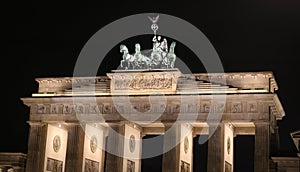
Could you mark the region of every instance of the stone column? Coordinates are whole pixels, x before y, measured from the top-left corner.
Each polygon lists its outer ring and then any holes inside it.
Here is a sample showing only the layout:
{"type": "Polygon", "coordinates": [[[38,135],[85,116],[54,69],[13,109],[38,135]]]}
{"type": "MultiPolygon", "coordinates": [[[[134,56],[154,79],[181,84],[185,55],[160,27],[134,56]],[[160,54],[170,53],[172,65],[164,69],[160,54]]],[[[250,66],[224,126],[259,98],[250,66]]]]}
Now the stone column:
{"type": "Polygon", "coordinates": [[[70,124],[68,127],[68,141],[67,145],[66,162],[66,167],[65,171],[68,172],[81,172],[83,167],[83,152],[84,136],[85,134],[83,129],[80,124],[70,124]]]}
{"type": "Polygon", "coordinates": [[[29,137],[28,146],[28,150],[26,166],[26,172],[38,172],[43,171],[44,167],[45,153],[46,142],[47,132],[47,125],[40,123],[30,123],[29,137]]]}
{"type": "Polygon", "coordinates": [[[137,125],[129,123],[124,123],[120,124],[112,124],[108,130],[108,136],[106,152],[107,151],[106,167],[106,171],[121,172],[134,171],[136,172],[140,170],[141,158],[141,132],[142,128],[137,125]]]}
{"type": "Polygon", "coordinates": [[[193,157],[192,159],[193,137],[193,131],[192,127],[188,124],[173,124],[165,123],[164,147],[164,151],[162,167],[162,171],[165,172],[182,172],[180,171],[188,172],[192,172],[192,165],[193,157]]]}
{"type": "Polygon", "coordinates": [[[123,155],[124,151],[123,149],[124,147],[124,142],[122,138],[123,135],[124,137],[124,132],[125,128],[124,125],[116,124],[111,124],[109,128],[108,127],[107,145],[106,149],[107,153],[106,162],[106,171],[118,172],[122,172],[123,166],[123,157],[117,155],[123,155]]]}
{"type": "Polygon", "coordinates": [[[255,143],[254,162],[254,171],[257,172],[269,172],[269,138],[269,131],[270,133],[269,123],[265,122],[258,122],[260,123],[255,123],[255,143]]]}
{"type": "Polygon", "coordinates": [[[179,125],[174,125],[174,127],[172,129],[172,124],[165,124],[165,132],[167,132],[164,136],[164,144],[163,148],[165,153],[164,152],[163,156],[162,171],[165,172],[179,172],[179,162],[180,148],[179,144],[180,134],[180,129],[179,125]],[[170,150],[166,152],[165,152],[166,150],[170,150]]]}
{"type": "Polygon", "coordinates": [[[208,145],[208,165],[207,163],[208,172],[233,172],[233,155],[234,153],[233,151],[234,128],[232,124],[228,123],[222,123],[213,125],[215,124],[210,125],[209,130],[209,134],[212,136],[209,138],[208,145]]]}
{"type": "Polygon", "coordinates": [[[209,134],[212,136],[209,138],[208,145],[208,156],[207,171],[210,172],[223,172],[224,170],[224,128],[224,124],[218,124],[214,125],[210,125],[209,130],[209,134]]]}

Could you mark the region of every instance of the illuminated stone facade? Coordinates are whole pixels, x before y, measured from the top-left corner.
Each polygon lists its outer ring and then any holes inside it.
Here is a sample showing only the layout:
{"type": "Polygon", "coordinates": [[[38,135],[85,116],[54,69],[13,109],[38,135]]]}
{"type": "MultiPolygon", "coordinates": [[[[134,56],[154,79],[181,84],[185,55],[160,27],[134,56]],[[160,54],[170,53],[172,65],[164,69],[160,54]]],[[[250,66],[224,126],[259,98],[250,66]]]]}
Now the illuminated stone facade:
{"type": "Polygon", "coordinates": [[[258,72],[195,74],[183,74],[177,69],[164,69],[166,70],[113,71],[106,76],[88,77],[36,78],[39,88],[37,93],[32,94],[32,97],[22,98],[23,103],[30,107],[30,126],[26,172],[53,171],[69,171],[76,172],[89,171],[98,172],[105,171],[127,172],[132,171],[136,172],[141,171],[142,144],[141,139],[144,135],[153,134],[164,134],[169,131],[169,135],[164,137],[164,149],[178,141],[177,146],[173,147],[163,155],[162,172],[191,172],[193,168],[193,136],[204,134],[212,135],[208,141],[208,172],[232,172],[234,163],[233,156],[234,144],[233,140],[236,135],[255,135],[255,142],[254,165],[255,172],[269,171],[270,154],[269,149],[271,135],[276,134],[278,120],[286,115],[276,94],[278,88],[272,72],[258,72]],[[226,85],[217,82],[221,79],[226,80],[226,85]],[[220,101],[226,95],[226,101],[220,101]],[[186,133],[187,129],[192,132],[186,133]],[[117,156],[115,151],[121,156],[117,156]]]}

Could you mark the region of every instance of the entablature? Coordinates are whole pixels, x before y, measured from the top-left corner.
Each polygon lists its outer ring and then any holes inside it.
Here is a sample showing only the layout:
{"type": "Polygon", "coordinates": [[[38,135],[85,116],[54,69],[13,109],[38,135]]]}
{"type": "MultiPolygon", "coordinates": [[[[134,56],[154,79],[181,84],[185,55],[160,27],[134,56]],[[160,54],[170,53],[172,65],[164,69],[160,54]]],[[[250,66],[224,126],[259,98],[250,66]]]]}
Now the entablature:
{"type": "Polygon", "coordinates": [[[220,114],[223,120],[243,121],[264,120],[271,121],[271,119],[280,120],[284,115],[281,105],[275,101],[279,98],[274,94],[230,94],[225,97],[222,95],[168,95],[146,96],[107,96],[85,97],[42,97],[22,98],[23,102],[30,107],[30,120],[52,120],[77,121],[78,118],[86,120],[125,120],[129,118],[138,121],[152,121],[156,118],[156,120],[177,120],[178,116],[183,120],[192,121],[190,120],[205,121],[210,114],[210,118],[220,118],[220,114]]]}

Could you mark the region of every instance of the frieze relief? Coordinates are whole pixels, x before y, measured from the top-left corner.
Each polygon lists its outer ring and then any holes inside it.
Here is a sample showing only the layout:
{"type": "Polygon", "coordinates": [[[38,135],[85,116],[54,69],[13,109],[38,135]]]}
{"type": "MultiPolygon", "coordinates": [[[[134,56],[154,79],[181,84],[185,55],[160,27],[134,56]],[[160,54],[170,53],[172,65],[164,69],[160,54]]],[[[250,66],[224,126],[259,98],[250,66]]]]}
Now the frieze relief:
{"type": "Polygon", "coordinates": [[[175,104],[167,104],[167,108],[166,111],[163,112],[166,112],[168,114],[180,113],[182,111],[184,104],[179,104],[173,103],[175,104]]]}
{"type": "Polygon", "coordinates": [[[172,88],[172,77],[167,77],[164,75],[142,75],[140,74],[136,76],[137,77],[130,78],[123,76],[124,77],[119,76],[119,77],[115,79],[114,86],[115,90],[134,90],[155,89],[164,90],[172,88]],[[122,78],[123,79],[118,79],[118,78],[122,78]]]}
{"type": "Polygon", "coordinates": [[[175,103],[175,102],[167,104],[152,103],[146,102],[136,102],[130,105],[121,103],[121,102],[114,104],[111,103],[91,104],[90,105],[86,104],[36,104],[33,109],[33,114],[117,114],[149,114],[158,113],[162,114],[191,113],[233,113],[231,114],[240,113],[269,113],[265,109],[270,106],[268,102],[257,102],[253,101],[247,102],[248,101],[238,102],[233,102],[227,101],[226,104],[220,102],[202,101],[199,104],[195,103],[175,103]]]}
{"type": "Polygon", "coordinates": [[[43,114],[47,113],[47,109],[46,105],[42,104],[37,104],[37,113],[39,114],[43,114]]]}
{"type": "Polygon", "coordinates": [[[96,114],[100,113],[100,109],[102,108],[99,108],[99,106],[95,104],[90,104],[92,105],[89,105],[88,113],[91,114],[96,114]]]}
{"type": "Polygon", "coordinates": [[[58,114],[59,112],[59,104],[51,104],[50,107],[50,113],[53,114],[58,114]]]}
{"type": "Polygon", "coordinates": [[[219,103],[203,102],[202,104],[201,102],[200,112],[205,113],[221,113],[225,112],[225,104],[223,103],[219,103]]]}
{"type": "Polygon", "coordinates": [[[201,112],[205,113],[209,113],[211,108],[210,105],[211,107],[211,103],[209,102],[203,102],[201,106],[201,112]]]}
{"type": "Polygon", "coordinates": [[[241,113],[242,111],[242,103],[240,102],[232,102],[231,107],[231,113],[241,113]]]}
{"type": "Polygon", "coordinates": [[[112,105],[107,103],[108,104],[103,104],[103,109],[102,113],[105,114],[111,114],[113,111],[113,106],[112,105]]]}
{"type": "Polygon", "coordinates": [[[63,107],[63,114],[71,114],[75,112],[75,105],[71,104],[64,104],[63,107]]]}
{"type": "Polygon", "coordinates": [[[77,105],[75,106],[75,110],[77,114],[84,114],[85,112],[85,106],[82,104],[77,105]]]}
{"type": "Polygon", "coordinates": [[[247,112],[250,113],[257,113],[258,111],[258,107],[257,102],[248,102],[247,105],[247,112]]]}

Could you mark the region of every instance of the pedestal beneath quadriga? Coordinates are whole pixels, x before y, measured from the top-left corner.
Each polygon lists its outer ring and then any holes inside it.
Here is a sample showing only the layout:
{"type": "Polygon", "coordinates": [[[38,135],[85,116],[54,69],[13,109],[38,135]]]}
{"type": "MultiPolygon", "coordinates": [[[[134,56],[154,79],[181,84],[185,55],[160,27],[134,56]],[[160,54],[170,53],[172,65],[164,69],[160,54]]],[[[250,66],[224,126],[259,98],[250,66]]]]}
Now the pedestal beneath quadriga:
{"type": "Polygon", "coordinates": [[[110,86],[111,94],[115,94],[119,93],[124,94],[153,94],[165,93],[172,94],[176,93],[177,87],[177,81],[179,76],[181,76],[181,72],[177,69],[150,69],[148,70],[113,70],[112,73],[108,73],[107,76],[111,79],[110,86]]]}

